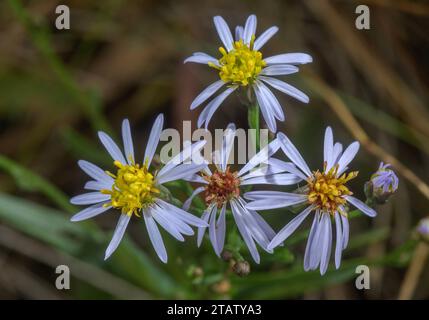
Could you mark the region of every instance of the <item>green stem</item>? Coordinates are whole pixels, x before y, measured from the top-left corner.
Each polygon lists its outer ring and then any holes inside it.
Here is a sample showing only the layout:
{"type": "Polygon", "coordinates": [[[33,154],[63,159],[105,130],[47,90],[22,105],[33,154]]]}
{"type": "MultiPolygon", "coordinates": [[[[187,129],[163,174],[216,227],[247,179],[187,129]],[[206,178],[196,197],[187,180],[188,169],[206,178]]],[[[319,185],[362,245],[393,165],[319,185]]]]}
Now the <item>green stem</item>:
{"type": "Polygon", "coordinates": [[[257,153],[260,149],[260,129],[259,112],[259,108],[258,104],[255,102],[248,106],[248,124],[250,129],[255,129],[255,134],[252,133],[252,138],[255,142],[256,151],[257,153]]]}

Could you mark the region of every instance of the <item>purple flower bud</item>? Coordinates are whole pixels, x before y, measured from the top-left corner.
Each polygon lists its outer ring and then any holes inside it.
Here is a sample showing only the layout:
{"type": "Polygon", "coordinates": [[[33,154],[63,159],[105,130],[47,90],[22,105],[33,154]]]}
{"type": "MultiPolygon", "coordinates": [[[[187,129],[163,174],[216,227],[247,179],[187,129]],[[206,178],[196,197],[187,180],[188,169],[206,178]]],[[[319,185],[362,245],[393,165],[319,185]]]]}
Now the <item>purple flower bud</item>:
{"type": "Polygon", "coordinates": [[[389,168],[391,164],[385,164],[381,162],[377,172],[372,175],[371,180],[375,192],[388,193],[393,193],[397,190],[399,182],[398,178],[394,171],[389,168]]]}

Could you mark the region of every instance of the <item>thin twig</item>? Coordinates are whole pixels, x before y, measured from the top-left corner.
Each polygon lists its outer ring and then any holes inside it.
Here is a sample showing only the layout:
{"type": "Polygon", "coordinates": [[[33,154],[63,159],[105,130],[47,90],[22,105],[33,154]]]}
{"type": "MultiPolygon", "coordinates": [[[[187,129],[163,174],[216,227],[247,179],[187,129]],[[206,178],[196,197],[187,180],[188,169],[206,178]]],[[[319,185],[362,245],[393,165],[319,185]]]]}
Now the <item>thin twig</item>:
{"type": "Polygon", "coordinates": [[[414,252],[412,260],[408,268],[404,279],[401,285],[400,292],[398,298],[400,300],[408,300],[412,299],[422,270],[423,270],[426,261],[429,254],[429,245],[424,242],[420,242],[414,252]]]}
{"type": "Polygon", "coordinates": [[[427,109],[420,97],[415,94],[409,84],[402,79],[395,70],[390,67],[386,62],[373,51],[362,36],[353,29],[354,24],[350,24],[334,7],[331,1],[308,0],[303,2],[311,12],[328,27],[336,38],[337,42],[342,45],[356,65],[373,85],[388,93],[395,103],[391,106],[397,106],[408,122],[413,124],[413,126],[426,136],[429,137],[429,128],[427,124],[429,120],[429,114],[427,109]]]}

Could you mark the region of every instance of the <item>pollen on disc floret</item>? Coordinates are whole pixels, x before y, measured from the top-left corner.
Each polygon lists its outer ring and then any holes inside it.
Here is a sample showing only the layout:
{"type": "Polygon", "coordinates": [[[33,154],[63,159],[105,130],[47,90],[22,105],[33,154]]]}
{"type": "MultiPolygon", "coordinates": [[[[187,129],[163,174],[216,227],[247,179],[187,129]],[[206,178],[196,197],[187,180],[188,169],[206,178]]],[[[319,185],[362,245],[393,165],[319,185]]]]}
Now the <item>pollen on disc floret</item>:
{"type": "Polygon", "coordinates": [[[109,194],[111,197],[111,202],[106,204],[107,206],[111,206],[117,209],[120,209],[123,214],[140,216],[141,209],[146,208],[155,201],[155,195],[159,193],[159,191],[155,186],[154,176],[148,171],[147,165],[133,164],[125,165],[118,161],[114,161],[114,165],[118,168],[116,175],[109,172],[107,172],[114,180],[111,190],[106,189],[100,190],[104,194],[109,194]]]}

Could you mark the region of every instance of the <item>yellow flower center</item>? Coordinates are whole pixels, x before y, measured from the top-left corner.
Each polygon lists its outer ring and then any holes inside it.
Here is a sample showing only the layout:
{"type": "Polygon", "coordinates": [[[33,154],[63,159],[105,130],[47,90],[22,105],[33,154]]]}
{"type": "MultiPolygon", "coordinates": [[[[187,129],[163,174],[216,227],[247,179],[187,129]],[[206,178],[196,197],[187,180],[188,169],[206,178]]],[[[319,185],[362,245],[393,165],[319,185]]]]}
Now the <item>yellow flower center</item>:
{"type": "Polygon", "coordinates": [[[140,166],[139,164],[125,165],[122,164],[118,161],[114,161],[114,165],[118,168],[116,175],[109,172],[106,172],[115,179],[111,190],[105,189],[100,192],[111,196],[111,202],[106,204],[106,206],[111,206],[117,209],[120,209],[123,214],[140,216],[139,212],[144,208],[148,206],[154,202],[155,198],[154,196],[160,192],[154,185],[154,177],[147,169],[147,165],[140,166]]]}
{"type": "Polygon", "coordinates": [[[214,203],[216,204],[218,208],[222,207],[224,203],[234,198],[237,198],[240,194],[240,180],[237,175],[239,173],[230,171],[229,167],[227,167],[226,171],[222,172],[217,170],[210,176],[204,176],[204,178],[208,183],[205,189],[205,201],[207,205],[214,203]]]}
{"type": "MultiPolygon", "coordinates": [[[[345,184],[350,180],[354,178],[358,175],[358,171],[351,172],[347,174],[343,173],[340,177],[337,177],[338,169],[338,164],[326,172],[326,170],[322,172],[317,171],[313,173],[312,177],[308,178],[308,200],[311,204],[315,204],[317,208],[318,208],[333,215],[337,211],[339,206],[347,203],[343,196],[351,195],[352,193],[345,184]]],[[[326,168],[326,162],[324,167],[326,168]]]]}
{"type": "Polygon", "coordinates": [[[239,85],[246,86],[254,82],[257,76],[266,65],[266,63],[262,58],[262,52],[253,49],[254,37],[253,35],[250,46],[247,46],[242,39],[234,43],[234,49],[228,52],[222,47],[218,48],[222,56],[219,60],[219,66],[210,62],[209,66],[219,70],[219,77],[226,83],[231,83],[239,85]]]}

